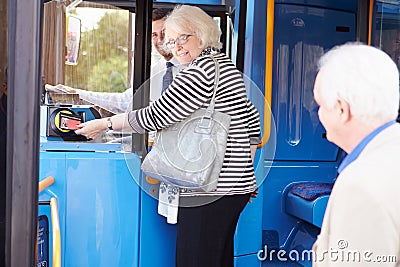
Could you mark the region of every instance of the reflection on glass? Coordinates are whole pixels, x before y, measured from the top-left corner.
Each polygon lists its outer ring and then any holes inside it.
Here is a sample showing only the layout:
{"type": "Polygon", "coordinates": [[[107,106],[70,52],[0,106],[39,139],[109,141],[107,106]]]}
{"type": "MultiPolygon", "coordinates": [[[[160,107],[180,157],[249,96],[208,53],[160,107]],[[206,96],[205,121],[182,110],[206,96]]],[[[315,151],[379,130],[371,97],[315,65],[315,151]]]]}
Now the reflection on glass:
{"type": "Polygon", "coordinates": [[[81,20],[81,26],[80,47],[78,56],[79,60],[78,64],[73,66],[68,64],[65,69],[65,84],[71,87],[97,92],[107,92],[118,93],[123,92],[130,87],[130,83],[133,70],[131,65],[134,34],[134,15],[127,10],[123,10],[109,5],[90,3],[84,1],[76,7],[68,10],[69,14],[81,20]]]}
{"type": "Polygon", "coordinates": [[[67,17],[67,36],[66,38],[67,42],[67,46],[65,59],[65,63],[69,65],[77,65],[78,61],[78,55],[80,43],[81,25],[81,20],[76,17],[71,16],[67,17]]]}
{"type": "Polygon", "coordinates": [[[391,56],[391,57],[400,69],[400,2],[392,1],[381,1],[376,2],[376,11],[375,30],[374,34],[373,45],[381,49],[391,56]]]}

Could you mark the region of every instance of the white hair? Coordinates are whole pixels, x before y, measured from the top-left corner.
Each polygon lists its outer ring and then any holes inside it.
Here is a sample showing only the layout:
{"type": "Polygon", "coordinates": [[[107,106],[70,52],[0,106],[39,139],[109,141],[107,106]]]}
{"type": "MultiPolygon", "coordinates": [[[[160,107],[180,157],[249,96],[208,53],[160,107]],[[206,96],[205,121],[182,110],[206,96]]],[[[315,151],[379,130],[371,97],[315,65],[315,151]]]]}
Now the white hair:
{"type": "Polygon", "coordinates": [[[215,21],[206,13],[201,9],[197,7],[193,6],[185,5],[180,5],[175,7],[164,23],[164,28],[170,28],[177,32],[181,34],[194,34],[200,39],[201,43],[201,48],[205,48],[210,47],[219,49],[223,46],[220,41],[221,31],[219,27],[215,21]]]}
{"type": "Polygon", "coordinates": [[[391,120],[396,119],[399,107],[399,72],[396,65],[388,55],[379,49],[359,43],[349,43],[335,47],[324,55],[319,62],[319,67],[321,71],[319,77],[321,96],[328,108],[332,108],[339,97],[343,99],[349,104],[351,113],[356,118],[366,125],[371,126],[375,126],[391,120]]]}

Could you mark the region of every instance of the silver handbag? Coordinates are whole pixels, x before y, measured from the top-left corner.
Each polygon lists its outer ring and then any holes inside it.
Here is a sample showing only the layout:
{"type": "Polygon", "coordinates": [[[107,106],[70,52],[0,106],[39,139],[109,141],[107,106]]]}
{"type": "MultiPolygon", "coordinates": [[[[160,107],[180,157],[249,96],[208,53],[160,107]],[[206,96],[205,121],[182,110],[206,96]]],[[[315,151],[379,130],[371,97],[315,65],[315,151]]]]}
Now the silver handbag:
{"type": "Polygon", "coordinates": [[[215,65],[215,70],[214,91],[209,105],[207,109],[199,109],[186,119],[160,131],[157,136],[151,150],[147,155],[142,163],[141,168],[146,175],[163,182],[183,188],[198,190],[209,192],[216,189],[225,154],[227,140],[231,117],[228,115],[214,110],[216,90],[219,79],[219,63],[213,58],[215,65]]]}

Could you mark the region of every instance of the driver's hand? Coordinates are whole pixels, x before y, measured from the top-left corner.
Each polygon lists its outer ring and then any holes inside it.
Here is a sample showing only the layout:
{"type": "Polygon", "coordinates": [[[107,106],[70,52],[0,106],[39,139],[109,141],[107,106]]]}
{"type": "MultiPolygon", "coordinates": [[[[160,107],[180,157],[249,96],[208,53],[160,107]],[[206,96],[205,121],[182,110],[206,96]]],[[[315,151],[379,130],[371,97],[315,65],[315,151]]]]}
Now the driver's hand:
{"type": "Polygon", "coordinates": [[[77,93],[76,89],[73,88],[62,84],[59,84],[55,86],[56,88],[61,90],[65,92],[70,94],[74,94],[77,93]]]}

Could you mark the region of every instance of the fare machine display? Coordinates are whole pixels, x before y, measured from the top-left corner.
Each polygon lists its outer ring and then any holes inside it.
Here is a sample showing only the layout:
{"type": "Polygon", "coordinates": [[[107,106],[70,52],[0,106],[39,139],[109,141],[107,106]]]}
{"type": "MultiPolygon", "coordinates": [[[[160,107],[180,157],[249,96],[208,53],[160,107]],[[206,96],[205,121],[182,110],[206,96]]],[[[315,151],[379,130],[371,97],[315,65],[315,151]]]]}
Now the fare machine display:
{"type": "Polygon", "coordinates": [[[98,111],[94,107],[88,106],[41,106],[41,123],[45,123],[45,124],[40,135],[48,140],[55,141],[55,140],[74,141],[87,141],[87,139],[83,136],[75,134],[74,131],[78,129],[78,125],[88,120],[97,119],[101,117],[98,111]]]}

